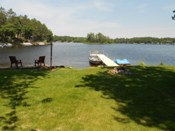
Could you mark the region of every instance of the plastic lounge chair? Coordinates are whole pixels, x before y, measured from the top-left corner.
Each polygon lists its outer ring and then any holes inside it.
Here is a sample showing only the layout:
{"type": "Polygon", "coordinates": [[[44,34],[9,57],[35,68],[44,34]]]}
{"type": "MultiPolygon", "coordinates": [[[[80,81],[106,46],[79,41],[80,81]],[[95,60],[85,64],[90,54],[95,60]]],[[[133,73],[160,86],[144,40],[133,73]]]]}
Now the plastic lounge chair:
{"type": "Polygon", "coordinates": [[[115,62],[116,63],[120,65],[124,65],[122,66],[126,65],[130,65],[130,62],[126,59],[116,59],[115,62]]]}
{"type": "Polygon", "coordinates": [[[21,67],[23,67],[22,62],[21,60],[17,60],[15,56],[9,56],[9,58],[11,63],[11,67],[12,69],[12,65],[15,64],[16,68],[18,68],[18,64],[20,64],[21,67]]]}
{"type": "Polygon", "coordinates": [[[38,64],[38,67],[41,67],[43,63],[44,67],[45,65],[45,56],[40,56],[38,60],[35,60],[35,68],[38,64]]]}

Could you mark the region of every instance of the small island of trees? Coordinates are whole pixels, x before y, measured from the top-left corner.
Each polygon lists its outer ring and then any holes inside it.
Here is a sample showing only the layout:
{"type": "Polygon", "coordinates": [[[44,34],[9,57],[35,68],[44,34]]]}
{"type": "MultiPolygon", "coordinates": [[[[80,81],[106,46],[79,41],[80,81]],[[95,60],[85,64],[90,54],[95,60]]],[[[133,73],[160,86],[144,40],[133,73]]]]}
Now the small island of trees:
{"type": "Polygon", "coordinates": [[[20,15],[19,16],[11,9],[10,8],[7,12],[3,7],[0,7],[0,42],[5,43],[12,43],[13,45],[17,45],[22,43],[25,42],[30,42],[34,44],[36,42],[47,42],[51,41],[53,36],[51,31],[47,28],[45,24],[43,24],[39,21],[34,18],[35,19],[29,19],[25,14],[24,16],[20,15]]]}

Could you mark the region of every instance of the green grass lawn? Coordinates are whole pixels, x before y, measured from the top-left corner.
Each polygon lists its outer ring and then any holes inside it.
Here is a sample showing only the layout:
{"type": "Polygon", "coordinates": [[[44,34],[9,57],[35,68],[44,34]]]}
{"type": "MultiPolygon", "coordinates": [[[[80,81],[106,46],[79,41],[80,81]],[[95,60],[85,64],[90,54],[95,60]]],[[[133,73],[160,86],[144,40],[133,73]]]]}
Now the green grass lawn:
{"type": "Polygon", "coordinates": [[[103,131],[159,131],[163,130],[170,131],[175,131],[175,66],[163,66],[142,66],[128,67],[131,73],[132,74],[118,74],[112,75],[107,72],[110,69],[104,68],[70,69],[62,68],[54,70],[20,69],[0,69],[0,130],[33,131],[103,131]]]}

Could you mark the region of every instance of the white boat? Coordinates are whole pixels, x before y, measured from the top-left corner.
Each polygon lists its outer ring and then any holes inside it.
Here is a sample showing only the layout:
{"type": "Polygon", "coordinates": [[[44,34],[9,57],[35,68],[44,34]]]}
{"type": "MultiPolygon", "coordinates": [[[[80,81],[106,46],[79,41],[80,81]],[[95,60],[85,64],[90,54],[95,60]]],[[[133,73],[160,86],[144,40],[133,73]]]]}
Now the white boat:
{"type": "Polygon", "coordinates": [[[102,64],[102,62],[100,58],[98,56],[99,52],[95,50],[91,51],[89,53],[89,63],[92,65],[98,65],[102,64]]]}
{"type": "Polygon", "coordinates": [[[10,43],[5,44],[6,47],[10,47],[14,46],[10,43]]]}
{"type": "Polygon", "coordinates": [[[32,46],[32,43],[28,42],[21,43],[25,46],[32,46]]]}
{"type": "Polygon", "coordinates": [[[1,43],[0,47],[10,47],[14,46],[10,43],[6,43],[2,45],[1,43]]]}
{"type": "Polygon", "coordinates": [[[5,46],[1,44],[0,43],[0,47],[3,48],[5,46]]]}

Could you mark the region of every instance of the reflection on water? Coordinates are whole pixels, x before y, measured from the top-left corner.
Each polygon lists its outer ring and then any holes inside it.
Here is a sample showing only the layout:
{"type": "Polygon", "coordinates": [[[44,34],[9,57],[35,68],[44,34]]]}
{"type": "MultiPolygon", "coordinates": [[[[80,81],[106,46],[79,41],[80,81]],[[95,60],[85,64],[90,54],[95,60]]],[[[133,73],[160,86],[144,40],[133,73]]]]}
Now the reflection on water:
{"type": "MultiPolygon", "coordinates": [[[[175,65],[175,46],[173,45],[156,45],[134,44],[107,44],[101,45],[97,44],[93,44],[71,43],[61,43],[57,42],[53,44],[53,64],[51,65],[62,65],[69,66],[77,68],[89,67],[88,57],[90,49],[91,50],[97,50],[102,53],[103,53],[112,59],[117,59],[115,58],[123,59],[125,58],[129,60],[131,64],[138,64],[143,61],[147,64],[154,65],[162,63],[171,65],[175,65]]],[[[15,56],[23,61],[24,66],[32,65],[33,67],[34,63],[34,60],[39,58],[37,57],[42,56],[46,56],[46,61],[47,65],[50,65],[50,45],[46,45],[48,46],[35,46],[16,48],[0,48],[0,65],[5,65],[3,64],[9,65],[10,63],[9,58],[10,54],[15,56]]]]}

